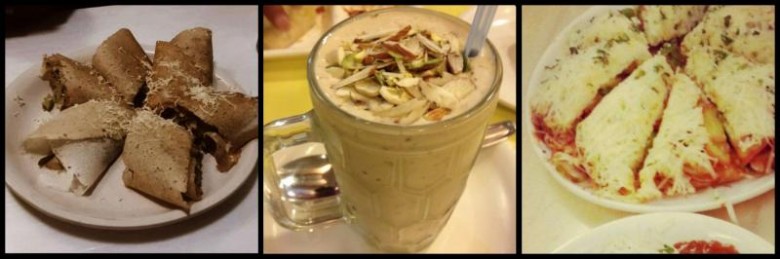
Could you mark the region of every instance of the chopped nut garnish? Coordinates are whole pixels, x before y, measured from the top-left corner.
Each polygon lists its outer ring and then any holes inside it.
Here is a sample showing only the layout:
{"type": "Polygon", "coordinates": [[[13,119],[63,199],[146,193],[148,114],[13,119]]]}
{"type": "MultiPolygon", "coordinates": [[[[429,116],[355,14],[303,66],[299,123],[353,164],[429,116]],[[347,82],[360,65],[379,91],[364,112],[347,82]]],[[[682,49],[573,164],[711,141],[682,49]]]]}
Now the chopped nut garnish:
{"type": "Polygon", "coordinates": [[[326,68],[326,72],[340,81],[332,85],[336,96],[378,116],[391,118],[393,122],[400,124],[410,124],[422,118],[431,121],[440,121],[456,107],[459,101],[465,98],[477,88],[470,78],[471,74],[468,65],[468,59],[462,55],[459,40],[454,34],[448,33],[441,34],[425,30],[419,30],[408,25],[400,28],[364,34],[348,42],[343,42],[335,54],[337,60],[326,68]]]}

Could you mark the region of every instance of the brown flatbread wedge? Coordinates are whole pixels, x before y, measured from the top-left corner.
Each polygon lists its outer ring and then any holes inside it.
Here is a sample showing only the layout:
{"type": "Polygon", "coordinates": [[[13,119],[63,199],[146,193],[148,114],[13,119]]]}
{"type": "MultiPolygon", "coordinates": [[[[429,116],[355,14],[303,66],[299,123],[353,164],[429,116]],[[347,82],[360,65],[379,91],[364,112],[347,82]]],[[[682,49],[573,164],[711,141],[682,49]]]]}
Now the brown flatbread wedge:
{"type": "Polygon", "coordinates": [[[53,91],[52,95],[46,98],[43,105],[45,110],[50,110],[57,105],[63,110],[76,104],[84,103],[90,100],[114,100],[118,95],[116,88],[112,85],[95,69],[60,54],[55,54],[50,56],[44,56],[42,65],[41,78],[49,83],[53,91]]]}
{"type": "Polygon", "coordinates": [[[39,180],[45,184],[60,190],[72,192],[79,195],[85,195],[119,155],[127,129],[133,116],[134,111],[115,102],[91,100],[85,103],[76,105],[59,113],[53,118],[43,124],[24,140],[23,145],[26,151],[34,154],[47,155],[39,164],[55,170],[51,172],[46,172],[39,175],[39,180]]]}
{"type": "Polygon", "coordinates": [[[122,180],[126,186],[180,208],[189,211],[191,201],[198,200],[202,198],[200,163],[197,150],[193,149],[193,136],[188,130],[169,120],[164,119],[149,111],[139,111],[130,125],[122,155],[122,159],[127,167],[123,174],[122,180]]]}
{"type": "Polygon", "coordinates": [[[212,85],[213,69],[213,57],[212,32],[206,28],[198,27],[182,31],[169,42],[182,50],[184,54],[190,57],[194,62],[195,67],[199,69],[201,74],[198,78],[202,78],[203,85],[212,85]]]}
{"type": "Polygon", "coordinates": [[[153,72],[149,78],[147,84],[149,88],[149,92],[146,99],[145,106],[158,111],[163,108],[167,107],[171,107],[175,105],[176,97],[181,96],[188,88],[196,86],[208,86],[205,81],[210,80],[200,69],[196,67],[196,61],[190,56],[186,55],[182,48],[177,47],[171,43],[162,41],[158,41],[156,45],[154,60],[153,72]]]}
{"type": "Polygon", "coordinates": [[[121,100],[127,103],[132,103],[136,95],[145,83],[145,78],[151,71],[152,66],[151,62],[140,45],[136,40],[130,30],[122,28],[105,40],[98,48],[92,59],[92,64],[96,70],[105,76],[106,80],[116,87],[121,96],[121,100]]]}
{"type": "Polygon", "coordinates": [[[258,137],[258,97],[249,97],[241,93],[231,92],[221,92],[209,87],[194,87],[188,89],[182,97],[178,99],[177,105],[181,109],[185,109],[206,124],[216,129],[218,134],[205,133],[201,138],[208,138],[215,143],[215,150],[206,150],[213,155],[218,163],[217,167],[219,171],[226,172],[238,161],[241,149],[246,143],[258,137]]]}

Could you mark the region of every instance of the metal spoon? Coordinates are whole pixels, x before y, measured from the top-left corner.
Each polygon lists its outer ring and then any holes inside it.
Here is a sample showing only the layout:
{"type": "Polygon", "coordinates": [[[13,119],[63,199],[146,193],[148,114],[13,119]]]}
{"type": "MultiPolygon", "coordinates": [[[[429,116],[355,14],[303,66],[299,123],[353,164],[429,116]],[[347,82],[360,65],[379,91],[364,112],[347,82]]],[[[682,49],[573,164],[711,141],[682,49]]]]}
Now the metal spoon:
{"type": "MultiPolygon", "coordinates": [[[[334,196],[339,193],[339,189],[336,183],[331,164],[330,165],[326,155],[317,155],[302,157],[289,162],[282,166],[280,174],[280,180],[279,187],[282,191],[286,199],[299,200],[312,200],[334,196]]],[[[516,124],[511,121],[504,121],[489,125],[486,130],[482,148],[492,146],[499,143],[516,132],[516,124]]]]}

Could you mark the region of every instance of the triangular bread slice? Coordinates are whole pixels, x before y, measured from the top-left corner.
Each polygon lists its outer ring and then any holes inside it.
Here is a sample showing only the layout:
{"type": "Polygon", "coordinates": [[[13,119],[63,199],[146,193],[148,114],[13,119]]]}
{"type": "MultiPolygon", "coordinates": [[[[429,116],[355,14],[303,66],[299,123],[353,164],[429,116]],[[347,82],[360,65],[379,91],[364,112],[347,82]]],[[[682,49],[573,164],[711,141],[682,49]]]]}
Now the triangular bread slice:
{"type": "Polygon", "coordinates": [[[200,173],[197,169],[199,162],[193,154],[198,152],[193,150],[193,138],[190,132],[172,121],[164,119],[149,111],[140,111],[130,125],[122,155],[122,159],[127,167],[123,174],[123,182],[128,187],[183,209],[189,211],[191,200],[198,200],[202,197],[200,173]]]}

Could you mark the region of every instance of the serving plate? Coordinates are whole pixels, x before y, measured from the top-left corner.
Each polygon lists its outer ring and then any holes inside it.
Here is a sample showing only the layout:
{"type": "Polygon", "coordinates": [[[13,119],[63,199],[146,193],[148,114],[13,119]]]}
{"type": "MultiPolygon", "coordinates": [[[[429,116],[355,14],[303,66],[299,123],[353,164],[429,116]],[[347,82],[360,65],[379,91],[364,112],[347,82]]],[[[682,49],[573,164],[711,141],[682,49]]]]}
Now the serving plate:
{"type": "MultiPolygon", "coordinates": [[[[48,82],[39,79],[40,63],[36,64],[17,77],[6,89],[5,106],[5,181],[10,190],[22,200],[49,216],[71,223],[92,228],[126,230],[151,228],[169,224],[191,218],[208,210],[226,199],[242,185],[256,166],[258,154],[258,140],[252,140],[243,147],[240,160],[229,172],[221,173],[216,168],[216,162],[212,155],[205,155],[202,162],[203,178],[202,186],[203,199],[192,204],[189,214],[179,209],[160,203],[124,186],[121,177],[125,167],[120,156],[108,169],[103,176],[95,185],[90,196],[80,196],[67,192],[58,191],[44,186],[37,181],[38,174],[53,172],[47,169],[38,167],[37,162],[42,156],[25,153],[22,147],[22,141],[44,121],[52,117],[59,111],[45,112],[40,105],[44,97],[51,92],[48,82]]],[[[248,92],[227,76],[229,72],[215,68],[214,80],[216,89],[248,92]]],[[[89,63],[97,45],[68,53],[63,54],[77,61],[89,63]]],[[[153,47],[143,46],[149,56],[153,56],[153,47]]]]}
{"type": "Polygon", "coordinates": [[[677,213],[668,212],[660,213],[645,214],[628,217],[602,225],[582,235],[575,238],[553,251],[553,253],[658,253],[665,245],[672,246],[678,242],[685,242],[695,240],[716,241],[734,246],[739,253],[775,253],[774,246],[758,236],[740,227],[722,220],[694,213],[677,213]]]}
{"type": "Polygon", "coordinates": [[[559,173],[549,160],[551,153],[534,135],[535,130],[531,122],[530,101],[533,97],[543,75],[544,67],[554,64],[556,58],[560,57],[566,51],[564,46],[566,38],[574,28],[586,23],[588,19],[611,10],[618,10],[632,6],[598,6],[589,9],[580,16],[575,19],[559,33],[545,51],[539,62],[536,66],[529,82],[529,86],[524,106],[525,114],[525,124],[534,150],[542,160],[549,173],[562,185],[568,190],[578,196],[590,202],[613,209],[624,211],[640,213],[671,211],[699,212],[739,203],[748,200],[774,188],[775,182],[775,172],[752,179],[746,179],[727,185],[711,188],[688,195],[661,199],[643,203],[630,203],[604,198],[593,193],[591,189],[586,186],[575,184],[559,173]]]}

